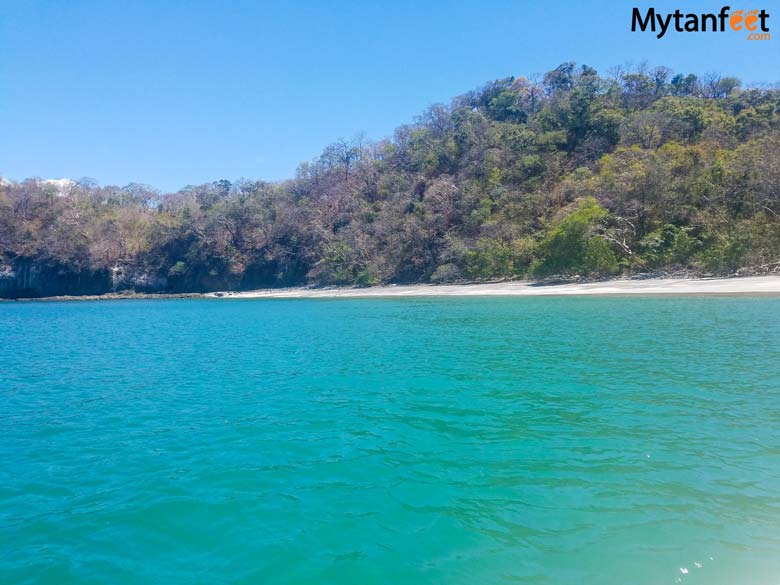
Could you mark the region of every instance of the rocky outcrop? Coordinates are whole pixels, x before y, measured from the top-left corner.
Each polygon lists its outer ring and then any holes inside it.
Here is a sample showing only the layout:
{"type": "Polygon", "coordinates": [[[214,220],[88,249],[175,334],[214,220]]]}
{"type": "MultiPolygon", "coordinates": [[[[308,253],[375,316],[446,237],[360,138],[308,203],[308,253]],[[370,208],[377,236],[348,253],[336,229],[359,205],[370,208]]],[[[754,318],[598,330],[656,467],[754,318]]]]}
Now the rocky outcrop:
{"type": "Polygon", "coordinates": [[[207,273],[191,275],[187,277],[165,275],[143,266],[118,263],[110,268],[102,270],[74,272],[70,267],[54,264],[41,264],[30,259],[17,258],[10,260],[0,260],[0,298],[6,299],[93,295],[124,292],[139,293],[176,293],[203,292],[241,288],[241,283],[236,279],[231,279],[207,273]]]}
{"type": "Polygon", "coordinates": [[[55,296],[97,295],[126,290],[144,293],[167,292],[168,280],[164,277],[142,270],[131,267],[116,267],[111,270],[85,271],[75,272],[68,268],[60,265],[43,265],[28,259],[17,258],[11,261],[0,261],[0,298],[33,298],[55,296]]]}
{"type": "Polygon", "coordinates": [[[13,261],[0,264],[0,298],[6,298],[39,297],[61,295],[100,294],[110,291],[110,281],[105,272],[84,272],[74,273],[60,266],[48,266],[40,265],[26,259],[17,259],[13,261]]]}

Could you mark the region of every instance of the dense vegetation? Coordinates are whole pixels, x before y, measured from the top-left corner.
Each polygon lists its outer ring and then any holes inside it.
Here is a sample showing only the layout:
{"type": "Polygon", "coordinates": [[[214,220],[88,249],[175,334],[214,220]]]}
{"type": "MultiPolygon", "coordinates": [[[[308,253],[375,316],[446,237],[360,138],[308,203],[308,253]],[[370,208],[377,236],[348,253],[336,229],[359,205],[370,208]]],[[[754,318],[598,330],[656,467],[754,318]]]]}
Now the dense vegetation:
{"type": "Polygon", "coordinates": [[[678,269],[726,275],[747,267],[762,272],[778,268],[780,251],[780,90],[741,89],[738,79],[674,74],[665,68],[618,71],[604,78],[591,68],[566,62],[535,83],[523,77],[502,79],[428,110],[413,124],[397,128],[393,138],[374,143],[359,138],[330,145],[317,160],[300,165],[295,178],[279,183],[223,180],[163,195],[146,186],[100,187],[86,180],[63,187],[36,180],[0,184],[0,293],[4,296],[100,292],[129,288],[152,291],[194,291],[306,284],[359,285],[575,275],[597,276],[678,269]]]}

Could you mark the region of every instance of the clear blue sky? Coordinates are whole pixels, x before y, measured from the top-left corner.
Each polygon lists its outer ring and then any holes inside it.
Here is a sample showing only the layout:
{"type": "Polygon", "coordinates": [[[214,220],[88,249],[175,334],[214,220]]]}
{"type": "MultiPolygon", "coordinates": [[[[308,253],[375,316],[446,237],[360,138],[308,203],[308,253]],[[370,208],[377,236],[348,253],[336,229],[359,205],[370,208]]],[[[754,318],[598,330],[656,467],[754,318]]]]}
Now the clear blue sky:
{"type": "Polygon", "coordinates": [[[714,70],[752,82],[780,82],[780,0],[757,0],[745,8],[765,8],[771,14],[770,25],[775,40],[749,43],[738,34],[670,34],[662,40],[630,31],[631,7],[718,11],[722,2],[707,0],[560,1],[556,0],[394,1],[249,2],[147,1],[50,1],[0,0],[0,174],[17,180],[27,177],[93,177],[103,184],[147,183],[165,190],[218,179],[257,178],[276,180],[292,176],[298,162],[315,157],[328,142],[363,131],[373,140],[390,135],[396,126],[406,123],[432,103],[444,101],[497,77],[541,73],[568,59],[588,64],[603,72],[615,65],[645,61],[697,74],[714,70]]]}

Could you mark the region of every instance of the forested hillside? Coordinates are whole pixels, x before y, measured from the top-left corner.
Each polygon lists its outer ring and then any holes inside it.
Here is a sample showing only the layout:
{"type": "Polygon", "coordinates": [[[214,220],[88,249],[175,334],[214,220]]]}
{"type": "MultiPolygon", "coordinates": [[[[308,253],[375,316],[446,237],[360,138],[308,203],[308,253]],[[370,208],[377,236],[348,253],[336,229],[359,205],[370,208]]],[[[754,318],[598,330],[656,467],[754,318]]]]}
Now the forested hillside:
{"type": "Polygon", "coordinates": [[[144,185],[100,187],[88,181],[73,183],[32,180],[0,183],[0,297],[98,293],[122,290],[180,292],[302,285],[361,285],[580,275],[593,276],[677,270],[726,275],[747,268],[760,273],[779,269],[780,253],[780,90],[741,89],[738,79],[675,74],[664,68],[618,71],[603,77],[590,67],[565,63],[535,82],[523,77],[500,79],[425,112],[412,124],[400,127],[390,139],[372,143],[359,138],[329,145],[317,160],[301,164],[295,177],[282,183],[222,180],[164,195],[144,185]]]}

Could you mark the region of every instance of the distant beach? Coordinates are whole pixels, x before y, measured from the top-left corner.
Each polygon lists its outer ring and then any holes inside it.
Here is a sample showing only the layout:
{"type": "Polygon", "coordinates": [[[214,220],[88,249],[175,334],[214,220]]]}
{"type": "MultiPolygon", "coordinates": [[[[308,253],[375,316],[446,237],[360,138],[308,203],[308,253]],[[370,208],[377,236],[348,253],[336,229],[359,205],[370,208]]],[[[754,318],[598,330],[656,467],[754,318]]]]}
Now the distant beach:
{"type": "Polygon", "coordinates": [[[365,288],[304,288],[270,289],[240,292],[226,292],[208,293],[203,296],[234,299],[275,298],[340,298],[395,297],[468,296],[561,296],[584,295],[780,295],[780,275],[755,277],[698,279],[652,278],[644,279],[619,279],[581,283],[546,283],[522,281],[471,284],[431,285],[425,284],[369,287],[365,288]]]}
{"type": "Polygon", "coordinates": [[[100,295],[72,295],[34,298],[0,299],[0,302],[58,301],[94,301],[158,299],[195,299],[202,298],[225,299],[340,298],[363,298],[434,297],[444,296],[463,297],[514,296],[599,296],[622,295],[661,296],[668,295],[703,296],[780,296],[780,275],[721,278],[645,278],[615,279],[585,282],[568,281],[554,282],[524,281],[506,281],[489,283],[388,285],[369,287],[302,287],[274,288],[245,291],[222,291],[203,293],[151,293],[128,291],[121,291],[100,295]]]}

